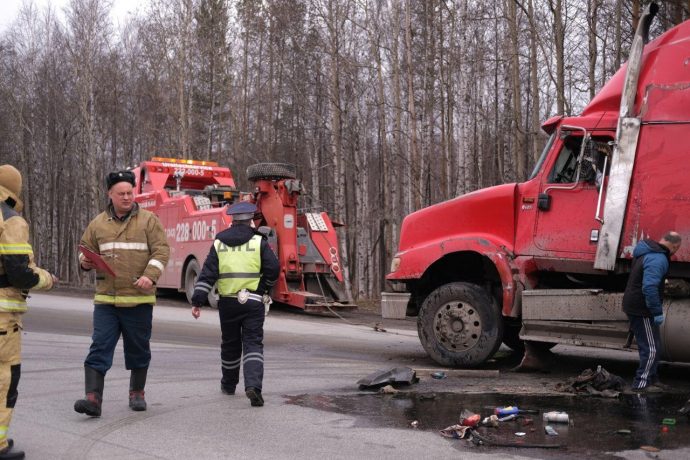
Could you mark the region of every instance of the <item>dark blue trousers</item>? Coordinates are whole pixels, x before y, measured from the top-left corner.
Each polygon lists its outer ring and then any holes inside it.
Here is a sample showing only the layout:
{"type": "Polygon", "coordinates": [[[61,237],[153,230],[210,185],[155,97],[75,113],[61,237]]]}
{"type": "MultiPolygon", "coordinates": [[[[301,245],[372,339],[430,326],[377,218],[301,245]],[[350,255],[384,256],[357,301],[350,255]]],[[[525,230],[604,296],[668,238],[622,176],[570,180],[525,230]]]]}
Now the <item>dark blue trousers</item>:
{"type": "Polygon", "coordinates": [[[633,388],[644,388],[658,381],[657,369],[660,358],[661,346],[659,326],[654,324],[653,318],[629,315],[630,327],[635,337],[638,348],[640,362],[633,383],[633,388]]]}
{"type": "Polygon", "coordinates": [[[243,370],[245,389],[251,387],[261,390],[264,370],[263,343],[263,327],[265,316],[265,307],[260,301],[249,300],[244,304],[240,304],[235,298],[221,297],[219,303],[219,313],[222,335],[221,352],[222,374],[221,384],[228,389],[234,389],[239,381],[240,365],[243,370]]]}
{"type": "Polygon", "coordinates": [[[153,306],[149,304],[143,304],[133,307],[116,307],[112,305],[95,305],[93,316],[93,328],[92,343],[87,357],[84,364],[104,374],[111,368],[115,348],[120,337],[122,334],[126,369],[130,370],[148,367],[151,358],[150,345],[152,326],[152,312],[153,306]]]}

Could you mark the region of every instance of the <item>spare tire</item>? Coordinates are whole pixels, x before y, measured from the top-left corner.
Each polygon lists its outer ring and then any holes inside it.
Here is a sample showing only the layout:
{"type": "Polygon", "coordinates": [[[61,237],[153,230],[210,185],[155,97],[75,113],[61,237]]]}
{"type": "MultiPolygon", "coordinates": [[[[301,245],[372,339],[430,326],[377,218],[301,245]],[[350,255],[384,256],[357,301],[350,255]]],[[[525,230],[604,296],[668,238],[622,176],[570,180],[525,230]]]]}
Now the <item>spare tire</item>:
{"type": "Polygon", "coordinates": [[[252,165],[247,168],[247,178],[251,181],[263,179],[275,180],[278,179],[295,179],[297,178],[295,165],[284,163],[260,163],[252,165]]]}

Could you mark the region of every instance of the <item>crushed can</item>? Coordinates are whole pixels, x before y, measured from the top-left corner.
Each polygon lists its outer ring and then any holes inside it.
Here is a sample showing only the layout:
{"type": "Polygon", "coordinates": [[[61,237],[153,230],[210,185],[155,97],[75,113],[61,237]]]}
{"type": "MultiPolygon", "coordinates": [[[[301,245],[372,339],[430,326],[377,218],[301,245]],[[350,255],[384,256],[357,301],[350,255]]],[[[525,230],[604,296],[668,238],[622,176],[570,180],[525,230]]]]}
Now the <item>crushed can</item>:
{"type": "Polygon", "coordinates": [[[550,411],[543,414],[543,421],[553,423],[569,423],[569,415],[565,412],[554,411],[550,411]]]}

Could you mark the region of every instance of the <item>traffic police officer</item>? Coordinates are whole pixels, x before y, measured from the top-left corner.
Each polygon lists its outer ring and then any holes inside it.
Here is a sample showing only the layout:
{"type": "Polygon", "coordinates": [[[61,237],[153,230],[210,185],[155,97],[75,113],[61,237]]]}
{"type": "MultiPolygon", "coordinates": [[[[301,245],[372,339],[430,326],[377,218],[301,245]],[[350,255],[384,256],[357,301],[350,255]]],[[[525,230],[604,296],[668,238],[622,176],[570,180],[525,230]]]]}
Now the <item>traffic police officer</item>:
{"type": "Polygon", "coordinates": [[[24,452],[13,448],[13,440],[6,438],[18,393],[17,389],[20,376],[20,353],[21,347],[22,315],[27,309],[26,297],[29,289],[50,289],[57,280],[55,276],[35,265],[32,248],[29,242],[29,229],[27,223],[18,213],[22,210],[23,204],[19,197],[21,193],[22,179],[18,170],[10,165],[1,165],[0,170],[0,459],[17,459],[24,458],[24,452]]]}
{"type": "Polygon", "coordinates": [[[217,235],[204,264],[202,271],[196,283],[192,299],[192,315],[197,319],[200,315],[200,306],[208,304],[208,294],[216,283],[220,298],[218,304],[222,335],[221,354],[222,372],[221,391],[232,396],[239,381],[240,366],[243,366],[245,393],[253,406],[263,406],[262,387],[264,358],[263,353],[263,327],[265,315],[265,305],[271,302],[268,293],[277,280],[279,273],[279,261],[264,236],[251,227],[251,223],[257,209],[255,205],[248,202],[240,202],[229,207],[227,213],[233,217],[232,226],[217,235]]]}

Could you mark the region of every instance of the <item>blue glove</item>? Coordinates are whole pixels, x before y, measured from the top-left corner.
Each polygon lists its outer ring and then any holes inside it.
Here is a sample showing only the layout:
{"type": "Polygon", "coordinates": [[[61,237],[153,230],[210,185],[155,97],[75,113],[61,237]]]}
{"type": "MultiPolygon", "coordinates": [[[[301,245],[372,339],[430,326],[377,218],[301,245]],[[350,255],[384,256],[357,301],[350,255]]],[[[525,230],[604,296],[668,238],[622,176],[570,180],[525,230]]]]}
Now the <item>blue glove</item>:
{"type": "Polygon", "coordinates": [[[654,316],[654,324],[658,326],[662,325],[662,322],[663,324],[665,318],[663,314],[659,314],[661,315],[654,316]]]}

